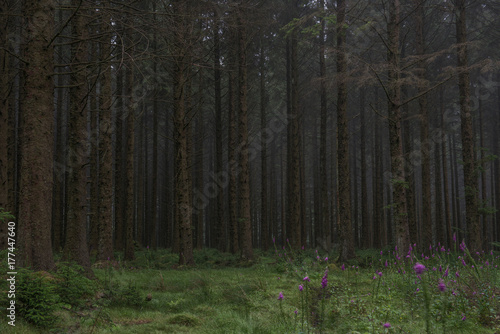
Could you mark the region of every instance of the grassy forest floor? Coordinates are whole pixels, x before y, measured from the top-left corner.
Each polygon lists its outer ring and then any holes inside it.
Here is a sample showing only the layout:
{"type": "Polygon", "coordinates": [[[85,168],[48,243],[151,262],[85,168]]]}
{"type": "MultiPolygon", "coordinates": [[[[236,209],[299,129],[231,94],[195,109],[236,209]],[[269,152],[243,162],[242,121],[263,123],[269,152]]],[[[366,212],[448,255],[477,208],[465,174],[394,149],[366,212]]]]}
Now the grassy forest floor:
{"type": "MultiPolygon", "coordinates": [[[[137,251],[135,261],[125,262],[116,254],[116,260],[94,264],[95,279],[87,280],[77,266],[59,263],[57,273],[23,271],[18,273],[16,297],[17,309],[15,328],[8,325],[4,314],[0,323],[0,333],[247,333],[500,333],[500,258],[497,253],[484,253],[473,257],[466,251],[451,252],[437,248],[427,257],[412,253],[410,257],[401,259],[390,249],[358,251],[358,258],[350,263],[334,263],[335,254],[323,254],[310,250],[295,252],[286,248],[265,253],[257,252],[257,259],[252,263],[241,263],[237,256],[220,253],[212,249],[195,252],[197,266],[193,268],[180,268],[176,266],[177,256],[167,250],[149,251],[137,251]]],[[[6,279],[2,279],[0,305],[8,305],[6,279]]]]}

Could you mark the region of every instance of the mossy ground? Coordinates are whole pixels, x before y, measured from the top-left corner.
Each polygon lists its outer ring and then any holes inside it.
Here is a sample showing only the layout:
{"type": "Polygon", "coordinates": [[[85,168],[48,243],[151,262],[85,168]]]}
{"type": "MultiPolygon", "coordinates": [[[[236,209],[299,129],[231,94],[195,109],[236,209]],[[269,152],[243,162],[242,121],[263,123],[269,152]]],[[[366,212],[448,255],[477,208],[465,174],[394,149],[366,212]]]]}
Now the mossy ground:
{"type": "Polygon", "coordinates": [[[165,250],[155,251],[146,250],[137,253],[137,260],[128,263],[118,260],[96,264],[94,270],[96,276],[94,296],[78,307],[65,304],[56,311],[57,323],[50,328],[37,329],[18,316],[15,328],[8,326],[5,320],[0,322],[0,333],[225,333],[426,333],[426,319],[430,323],[429,331],[433,333],[495,333],[500,331],[499,274],[491,262],[476,285],[471,284],[473,272],[461,268],[459,282],[447,281],[448,291],[440,292],[437,288],[437,280],[443,273],[431,270],[432,263],[428,261],[429,272],[419,282],[414,273],[400,274],[396,266],[385,267],[384,260],[376,251],[360,251],[358,260],[343,266],[325,260],[323,254],[318,261],[315,251],[307,251],[297,254],[261,253],[254,263],[239,263],[236,256],[209,250],[196,252],[198,266],[194,268],[180,268],[176,266],[176,256],[165,250]],[[320,281],[328,267],[328,288],[320,289],[320,281]],[[311,279],[304,291],[298,289],[306,274],[311,279]],[[483,293],[487,297],[474,299],[477,294],[483,293]],[[281,291],[285,298],[279,302],[278,296],[281,291]],[[430,298],[426,302],[424,285],[430,298]],[[382,327],[390,322],[391,328],[382,327]],[[304,299],[306,290],[307,304],[304,299]]]}

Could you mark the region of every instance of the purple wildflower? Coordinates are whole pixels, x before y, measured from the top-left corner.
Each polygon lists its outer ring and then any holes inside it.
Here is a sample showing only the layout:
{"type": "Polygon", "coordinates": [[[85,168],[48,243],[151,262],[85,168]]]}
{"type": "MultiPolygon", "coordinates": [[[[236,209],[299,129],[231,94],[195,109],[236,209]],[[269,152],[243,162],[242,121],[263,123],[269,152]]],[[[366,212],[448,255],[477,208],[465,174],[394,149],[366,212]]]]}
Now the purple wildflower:
{"type": "Polygon", "coordinates": [[[345,266],[346,265],[342,264],[341,269],[343,272],[345,270],[345,266]]]}
{"type": "Polygon", "coordinates": [[[444,292],[446,290],[446,286],[443,281],[444,280],[440,280],[439,284],[438,285],[439,290],[442,292],[444,292]]]}
{"type": "Polygon", "coordinates": [[[449,268],[447,267],[443,276],[446,277],[448,276],[449,272],[449,268]]]}
{"type": "Polygon", "coordinates": [[[382,275],[383,275],[381,271],[380,270],[377,274],[380,276],[378,277],[382,277],[382,275]]]}
{"type": "Polygon", "coordinates": [[[310,282],[310,280],[308,276],[307,276],[303,278],[303,281],[307,281],[310,282]]]}
{"type": "Polygon", "coordinates": [[[296,316],[298,314],[298,310],[297,308],[294,312],[296,316]]]}
{"type": "Polygon", "coordinates": [[[462,319],[460,320],[465,321],[466,319],[466,318],[465,314],[462,314],[462,319]]]}
{"type": "Polygon", "coordinates": [[[460,277],[458,270],[455,274],[455,275],[457,278],[460,277]]]}
{"type": "Polygon", "coordinates": [[[390,328],[391,326],[391,324],[387,322],[388,323],[384,323],[383,326],[385,328],[390,328]]]}
{"type": "Polygon", "coordinates": [[[278,301],[279,299],[280,301],[284,299],[283,293],[281,292],[280,292],[278,297],[278,301]]]}
{"type": "Polygon", "coordinates": [[[304,289],[303,285],[299,285],[299,291],[303,291],[303,287],[304,289]]]}
{"type": "Polygon", "coordinates": [[[419,275],[423,273],[426,269],[426,267],[424,265],[417,262],[414,267],[413,269],[414,269],[416,274],[419,275]]]}
{"type": "Polygon", "coordinates": [[[453,242],[456,242],[456,233],[454,233],[453,236],[452,240],[453,238],[453,242]]]}
{"type": "Polygon", "coordinates": [[[327,287],[328,281],[328,270],[326,270],[321,282],[321,286],[323,289],[327,287]]]}

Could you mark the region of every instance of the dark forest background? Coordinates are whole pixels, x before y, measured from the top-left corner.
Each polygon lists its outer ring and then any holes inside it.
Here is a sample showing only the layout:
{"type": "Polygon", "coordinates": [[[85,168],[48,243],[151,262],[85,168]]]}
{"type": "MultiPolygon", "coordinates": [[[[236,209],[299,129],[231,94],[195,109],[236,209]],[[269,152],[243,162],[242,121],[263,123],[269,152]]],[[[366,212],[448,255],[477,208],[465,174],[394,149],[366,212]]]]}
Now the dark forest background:
{"type": "MultiPolygon", "coordinates": [[[[454,240],[465,241],[472,251],[490,250],[500,238],[500,151],[500,20],[500,3],[496,0],[406,0],[356,1],[352,0],[176,1],[0,0],[0,205],[16,217],[16,245],[22,265],[45,270],[53,268],[56,252],[90,270],[91,259],[112,260],[115,251],[123,251],[126,259],[132,259],[137,247],[168,248],[180,255],[180,264],[193,264],[193,250],[208,247],[241,254],[243,260],[252,260],[254,247],[265,250],[289,243],[293,248],[310,247],[339,250],[342,261],[353,257],[355,248],[381,248],[394,245],[404,254],[411,244],[425,252],[431,244],[449,247],[454,240]]],[[[1,249],[7,248],[7,223],[1,225],[1,249]]]]}

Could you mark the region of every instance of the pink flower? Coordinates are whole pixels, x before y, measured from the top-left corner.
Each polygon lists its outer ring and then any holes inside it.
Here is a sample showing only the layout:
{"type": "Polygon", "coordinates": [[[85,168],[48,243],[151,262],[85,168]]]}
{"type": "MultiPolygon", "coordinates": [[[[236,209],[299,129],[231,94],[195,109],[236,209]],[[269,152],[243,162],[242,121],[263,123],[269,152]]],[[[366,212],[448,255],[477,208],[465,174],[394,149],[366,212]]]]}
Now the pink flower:
{"type": "Polygon", "coordinates": [[[419,275],[423,273],[426,269],[426,267],[424,265],[417,262],[414,267],[413,269],[414,269],[416,274],[419,275]]]}
{"type": "Polygon", "coordinates": [[[284,299],[283,293],[281,292],[280,292],[278,297],[278,301],[279,299],[280,301],[284,299]]]}
{"type": "Polygon", "coordinates": [[[390,328],[391,326],[391,324],[387,322],[388,323],[384,323],[383,326],[385,328],[390,328]]]}

